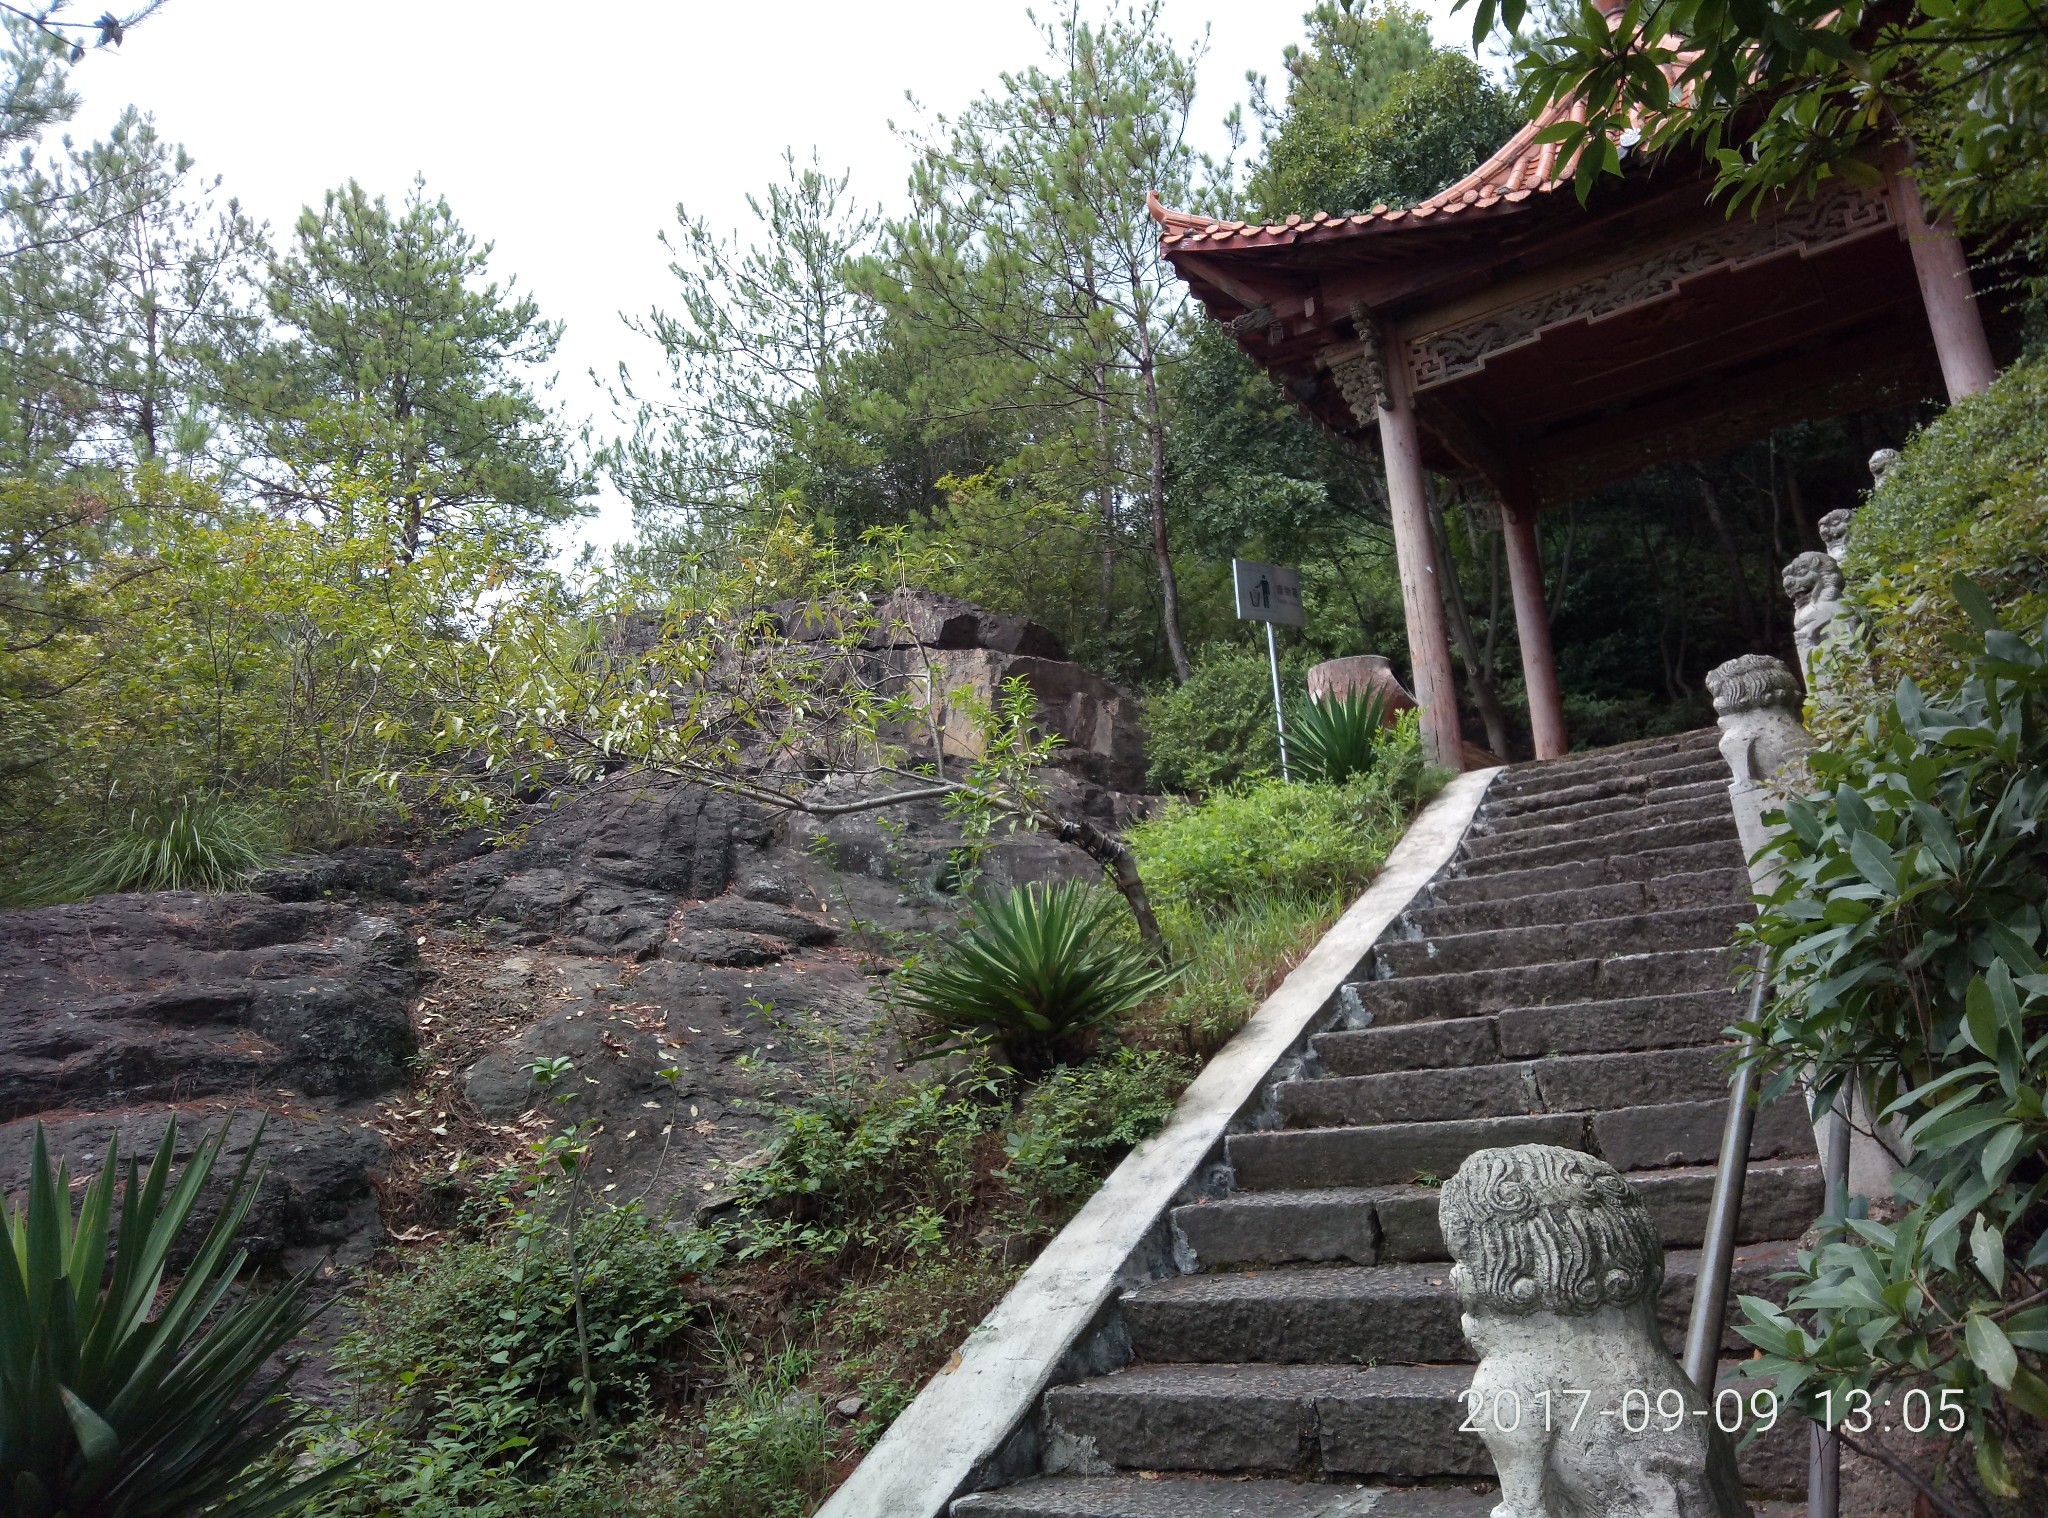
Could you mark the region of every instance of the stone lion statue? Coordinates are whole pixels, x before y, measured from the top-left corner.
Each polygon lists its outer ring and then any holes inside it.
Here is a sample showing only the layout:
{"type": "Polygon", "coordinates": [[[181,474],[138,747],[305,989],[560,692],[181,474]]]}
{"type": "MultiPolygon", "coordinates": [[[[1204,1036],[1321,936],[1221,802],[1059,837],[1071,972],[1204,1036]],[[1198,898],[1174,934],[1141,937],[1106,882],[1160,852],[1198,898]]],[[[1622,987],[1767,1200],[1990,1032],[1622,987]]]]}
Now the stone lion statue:
{"type": "Polygon", "coordinates": [[[1827,554],[1839,565],[1844,561],[1855,512],[1848,508],[1838,508],[1823,515],[1816,525],[1827,554]]]}
{"type": "Polygon", "coordinates": [[[1501,1498],[1492,1518],[1750,1518],[1730,1446],[1662,1339],[1655,1313],[1664,1265],[1660,1235],[1638,1197],[1611,1165],[1576,1151],[1534,1144],[1475,1152],[1442,1190],[1439,1211],[1467,1337],[1480,1358],[1468,1399],[1468,1423],[1479,1428],[1500,1474],[1501,1498]],[[1674,1417],[1657,1416],[1660,1396],[1674,1417]]]}
{"type": "Polygon", "coordinates": [[[1784,569],[1781,580],[1785,591],[1794,604],[1793,632],[1803,674],[1811,686],[1813,651],[1834,632],[1837,621],[1849,615],[1843,600],[1844,578],[1840,567],[1827,552],[1809,551],[1797,555],[1784,569]]]}
{"type": "Polygon", "coordinates": [[[1772,779],[1789,763],[1803,756],[1813,744],[1800,719],[1803,699],[1799,681],[1782,661],[1770,655],[1740,655],[1712,669],[1705,677],[1721,729],[1720,750],[1737,784],[1762,784],[1772,779]]]}

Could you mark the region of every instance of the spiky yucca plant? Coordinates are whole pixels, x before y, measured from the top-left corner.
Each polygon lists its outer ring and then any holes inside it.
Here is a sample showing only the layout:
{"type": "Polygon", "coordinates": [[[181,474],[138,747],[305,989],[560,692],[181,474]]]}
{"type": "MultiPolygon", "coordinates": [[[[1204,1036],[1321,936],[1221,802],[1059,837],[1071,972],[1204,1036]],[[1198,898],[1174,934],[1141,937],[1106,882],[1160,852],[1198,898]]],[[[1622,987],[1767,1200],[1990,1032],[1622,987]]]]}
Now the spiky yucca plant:
{"type": "Polygon", "coordinates": [[[1293,769],[1305,780],[1338,784],[1370,769],[1385,731],[1386,703],[1380,692],[1353,692],[1324,700],[1309,699],[1296,708],[1288,722],[1287,738],[1293,769]]]}
{"type": "Polygon", "coordinates": [[[926,1056],[994,1043],[1019,1070],[1038,1070],[1069,1050],[1079,1036],[1127,1013],[1170,984],[1178,972],[1160,965],[1143,947],[1120,932],[1121,904],[1100,888],[1081,882],[1024,886],[978,902],[967,924],[930,958],[911,963],[895,975],[898,1002],[931,1020],[933,1027],[922,1052],[926,1056]]]}
{"type": "Polygon", "coordinates": [[[172,1251],[214,1169],[227,1130],[203,1141],[172,1187],[176,1126],[171,1124],[145,1176],[129,1161],[116,1225],[117,1143],[110,1142],[103,1169],[84,1189],[74,1218],[67,1166],[53,1173],[41,1125],[37,1126],[26,1204],[0,1215],[6,1237],[0,1252],[0,1518],[265,1518],[300,1502],[339,1471],[299,1477],[267,1460],[298,1422],[274,1400],[295,1366],[264,1372],[264,1367],[315,1315],[306,1302],[310,1271],[272,1292],[227,1299],[246,1258],[232,1247],[258,1187],[245,1158],[202,1242],[174,1286],[166,1287],[172,1251]]]}

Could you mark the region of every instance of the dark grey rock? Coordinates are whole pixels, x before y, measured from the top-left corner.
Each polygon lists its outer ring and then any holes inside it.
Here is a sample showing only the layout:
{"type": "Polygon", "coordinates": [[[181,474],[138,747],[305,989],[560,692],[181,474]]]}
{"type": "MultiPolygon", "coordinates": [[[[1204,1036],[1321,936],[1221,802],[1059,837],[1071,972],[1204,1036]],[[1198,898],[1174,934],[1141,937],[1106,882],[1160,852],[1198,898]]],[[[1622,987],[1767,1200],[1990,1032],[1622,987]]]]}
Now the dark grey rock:
{"type": "Polygon", "coordinates": [[[1354,1190],[1242,1193],[1211,1202],[1174,1208],[1171,1224],[1200,1269],[1211,1270],[1242,1265],[1344,1262],[1369,1266],[1378,1260],[1378,1227],[1370,1190],[1354,1190]]]}
{"type": "Polygon", "coordinates": [[[261,871],[248,881],[248,890],[282,901],[307,901],[327,896],[348,894],[377,896],[406,901],[414,900],[417,893],[407,884],[413,865],[405,853],[397,848],[357,846],[327,854],[288,859],[261,871]]]}
{"type": "Polygon", "coordinates": [[[202,1141],[228,1124],[229,1137],[216,1163],[209,1189],[183,1239],[178,1260],[188,1259],[218,1210],[218,1202],[262,1129],[252,1168],[262,1178],[238,1243],[259,1266],[299,1263],[290,1258],[299,1252],[338,1253],[352,1261],[362,1258],[384,1238],[370,1179],[390,1162],[385,1140],[368,1128],[330,1118],[152,1105],[107,1113],[19,1120],[0,1126],[0,1188],[18,1202],[24,1193],[38,1124],[43,1126],[52,1164],[68,1164],[74,1182],[98,1174],[111,1139],[117,1139],[122,1165],[132,1159],[146,1170],[174,1117],[179,1127],[175,1156],[181,1170],[202,1141]]]}
{"type": "Polygon", "coordinates": [[[662,946],[661,954],[664,959],[695,962],[725,967],[749,967],[770,964],[789,953],[788,943],[750,933],[718,929],[693,928],[671,935],[662,946]]]}
{"type": "Polygon", "coordinates": [[[842,931],[836,925],[766,903],[733,897],[723,897],[686,909],[684,923],[688,929],[715,930],[764,935],[803,945],[817,945],[834,941],[842,931]]]}
{"type": "Polygon", "coordinates": [[[276,1088],[346,1101],[399,1084],[415,1045],[407,1007],[417,981],[416,949],[410,934],[393,919],[330,903],[280,903],[261,896],[164,893],[114,896],[0,916],[0,1121],[59,1107],[98,1109],[276,1088]]]}
{"type": "Polygon", "coordinates": [[[793,903],[794,895],[787,883],[770,876],[752,876],[738,886],[738,893],[749,900],[788,907],[793,903]]]}

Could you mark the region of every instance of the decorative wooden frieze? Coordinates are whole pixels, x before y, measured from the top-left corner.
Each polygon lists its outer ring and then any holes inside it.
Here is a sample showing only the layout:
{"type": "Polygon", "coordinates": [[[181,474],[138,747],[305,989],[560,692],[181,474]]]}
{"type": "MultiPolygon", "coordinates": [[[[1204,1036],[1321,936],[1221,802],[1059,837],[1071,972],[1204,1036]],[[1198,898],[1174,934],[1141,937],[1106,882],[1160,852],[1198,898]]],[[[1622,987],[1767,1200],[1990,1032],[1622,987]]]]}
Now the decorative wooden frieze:
{"type": "Polygon", "coordinates": [[[1642,259],[1461,323],[1415,334],[1405,346],[1415,389],[1428,388],[1483,369],[1490,358],[1536,340],[1544,330],[1564,323],[1602,316],[1667,297],[1688,279],[1712,270],[1739,268],[1763,259],[1830,246],[1892,223],[1890,199],[1878,191],[1840,183],[1833,191],[1766,219],[1737,216],[1701,236],[1659,250],[1642,259]]]}

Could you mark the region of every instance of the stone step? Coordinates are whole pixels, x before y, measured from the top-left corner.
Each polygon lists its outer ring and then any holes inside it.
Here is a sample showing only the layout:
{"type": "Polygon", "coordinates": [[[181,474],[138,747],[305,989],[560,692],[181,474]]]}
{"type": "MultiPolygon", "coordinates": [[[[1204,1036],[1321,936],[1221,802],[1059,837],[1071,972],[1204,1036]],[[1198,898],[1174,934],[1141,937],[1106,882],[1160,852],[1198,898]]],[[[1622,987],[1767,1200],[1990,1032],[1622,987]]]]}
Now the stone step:
{"type": "Polygon", "coordinates": [[[1490,840],[1468,840],[1466,857],[1455,867],[1465,876],[1524,871],[1554,864],[1599,860],[1690,845],[1737,841],[1733,812],[1723,803],[1701,816],[1650,825],[1610,829],[1601,828],[1595,823],[1577,823],[1560,830],[1556,841],[1535,842],[1542,829],[1507,840],[1517,846],[1483,850],[1477,846],[1490,840]]]}
{"type": "Polygon", "coordinates": [[[1737,926],[1754,918],[1754,908],[1746,899],[1724,900],[1710,904],[1526,926],[1508,926],[1380,944],[1375,950],[1375,969],[1384,976],[1405,977],[1692,948],[1709,948],[1729,944],[1737,926]]]}
{"type": "Polygon", "coordinates": [[[1474,861],[1526,853],[1566,844],[1587,842],[1606,843],[1616,838],[1691,822],[1722,822],[1731,832],[1734,827],[1733,813],[1725,789],[1709,789],[1709,793],[1657,807],[1639,806],[1621,812],[1558,820],[1545,812],[1517,827],[1498,831],[1476,826],[1464,838],[1461,853],[1469,869],[1474,861]]]}
{"type": "Polygon", "coordinates": [[[1648,773],[1623,772],[1580,782],[1510,794],[1497,785],[1488,792],[1478,818],[1489,825],[1603,801],[1626,802],[1656,793],[1717,784],[1725,794],[1731,776],[1717,752],[1695,758],[1685,766],[1648,773]]]}
{"type": "Polygon", "coordinates": [[[1540,1060],[1299,1080],[1280,1085],[1276,1096],[1283,1125],[1289,1129],[1442,1122],[1538,1113],[1577,1112],[1726,1098],[1732,1046],[1706,1045],[1691,1048],[1551,1057],[1540,1060]]]}
{"type": "MultiPolygon", "coordinates": [[[[1648,1170],[1715,1162],[1728,1106],[1724,1099],[1629,1108],[1592,1114],[1578,1112],[1366,1127],[1287,1129],[1234,1134],[1226,1139],[1226,1156],[1240,1191],[1266,1191],[1381,1186],[1449,1176],[1477,1149],[1525,1143],[1545,1143],[1599,1154],[1620,1170],[1648,1170]]],[[[1749,1155],[1752,1160],[1812,1155],[1812,1128],[1803,1104],[1796,1096],[1778,1102],[1758,1112],[1749,1155]]]]}
{"type": "Polygon", "coordinates": [[[1488,1518],[1500,1497],[1493,1483],[1394,1488],[1268,1479],[1165,1477],[1150,1471],[1141,1476],[1040,1476],[995,1491],[978,1493],[956,1500],[949,1511],[958,1518],[1364,1518],[1369,1513],[1374,1518],[1488,1518]]]}
{"type": "Polygon", "coordinates": [[[1444,937],[1480,931],[1579,922],[1750,901],[1749,873],[1736,865],[1721,869],[1602,884],[1491,901],[1413,907],[1403,914],[1404,925],[1420,937],[1444,937]]]}
{"type": "MultiPolygon", "coordinates": [[[[1437,1221],[1438,1189],[1418,1184],[1373,1187],[1237,1193],[1214,1201],[1180,1207],[1171,1214],[1178,1256],[1187,1268],[1210,1271],[1235,1267],[1335,1263],[1362,1265],[1423,1262],[1447,1258],[1437,1221]]],[[[1822,1182],[1818,1163],[1808,1160],[1754,1162],[1748,1169],[1737,1241],[1747,1243],[1798,1236],[1822,1210],[1822,1182]]],[[[1631,1177],[1667,1246],[1693,1248],[1701,1244],[1716,1172],[1711,1165],[1639,1173],[1631,1177]]]]}
{"type": "Polygon", "coordinates": [[[1464,1415],[1457,1395],[1470,1384],[1470,1365],[1362,1367],[1334,1364],[1136,1365],[1107,1376],[1053,1388],[1046,1395],[1050,1445],[1086,1451],[1091,1461],[1122,1469],[1222,1472],[1255,1471],[1331,1477],[1353,1474],[1398,1479],[1491,1475],[1491,1463],[1478,1436],[1457,1432],[1464,1415]]]}
{"type": "MultiPolygon", "coordinates": [[[[1494,1469],[1481,1437],[1459,1427],[1467,1420],[1471,1365],[1238,1364],[1135,1365],[1110,1375],[1054,1388],[1046,1396],[1051,1446],[1080,1453],[1097,1467],[1164,1472],[1279,1472],[1332,1479],[1361,1476],[1399,1481],[1488,1477],[1494,1469]]],[[[1786,1494],[1803,1485],[1807,1424],[1782,1417],[1772,1430],[1738,1451],[1738,1465],[1751,1488],[1786,1494]]],[[[1735,1364],[1723,1363],[1718,1384],[1751,1393],[1758,1384],[1737,1379],[1735,1364]]],[[[1560,1406],[1555,1417],[1598,1418],[1603,1411],[1560,1406]]]]}
{"type": "Polygon", "coordinates": [[[1585,959],[1356,982],[1347,988],[1346,1002],[1355,999],[1358,1010],[1371,1019],[1365,1026],[1434,1021],[1498,1012],[1510,1007],[1605,1001],[1715,990],[1731,986],[1736,959],[1733,950],[1715,947],[1620,955],[1603,959],[1585,959]]]}
{"type": "Polygon", "coordinates": [[[1727,1028],[1746,1014],[1747,997],[1735,989],[1532,1007],[1508,1007],[1498,1013],[1464,1018],[1333,1031],[1313,1037],[1312,1045],[1328,1075],[1371,1075],[1394,1071],[1483,1066],[1503,1060],[1531,1059],[1548,1055],[1673,1048],[1722,1042],[1727,1028]]]}
{"type": "Polygon", "coordinates": [[[1718,759],[1718,729],[1703,729],[1677,737],[1643,741],[1549,761],[1528,762],[1508,767],[1490,786],[1488,802],[1580,786],[1623,775],[1645,775],[1702,764],[1710,757],[1718,759]]]}
{"type": "Polygon", "coordinates": [[[1726,806],[1729,790],[1725,775],[1718,779],[1708,775],[1696,779],[1687,771],[1680,772],[1676,784],[1670,776],[1645,777],[1629,789],[1616,788],[1608,793],[1562,803],[1546,797],[1549,804],[1483,808],[1474,819],[1467,839],[1512,837],[1520,833],[1568,824],[1599,821],[1612,825],[1677,820],[1666,811],[1717,801],[1726,806]]]}
{"type": "Polygon", "coordinates": [[[1556,864],[1483,873],[1440,876],[1428,889],[1435,905],[1455,906],[1502,901],[1620,883],[1717,870],[1747,870],[1741,846],[1732,835],[1702,843],[1687,843],[1601,858],[1573,860],[1556,864]]]}
{"type": "MultiPolygon", "coordinates": [[[[1446,1261],[1368,1266],[1315,1266],[1174,1276],[1125,1294],[1120,1307],[1137,1360],[1158,1363],[1321,1363],[1349,1361],[1384,1363],[1461,1362],[1471,1358],[1446,1261]]],[[[1698,1270],[1698,1250],[1667,1250],[1658,1318],[1674,1354],[1681,1352],[1698,1270]]],[[[1770,1241],[1736,1249],[1730,1291],[1782,1300],[1785,1287],[1770,1278],[1795,1266],[1796,1244],[1770,1241]]],[[[1730,1326],[1723,1348],[1739,1354],[1749,1346],[1730,1326]]]]}

